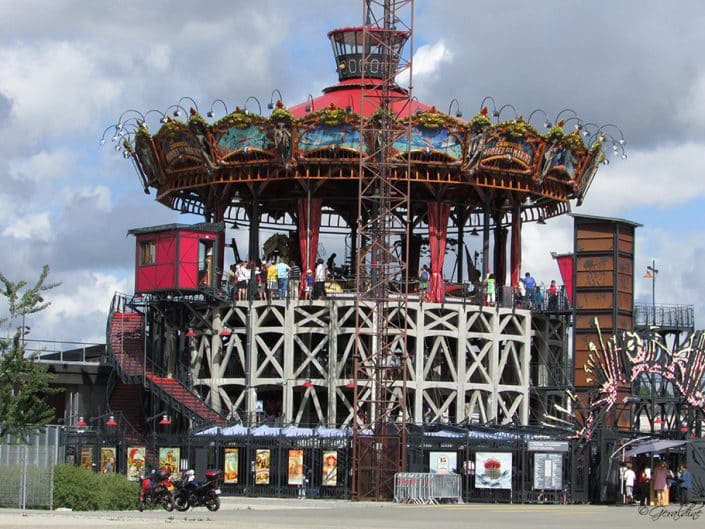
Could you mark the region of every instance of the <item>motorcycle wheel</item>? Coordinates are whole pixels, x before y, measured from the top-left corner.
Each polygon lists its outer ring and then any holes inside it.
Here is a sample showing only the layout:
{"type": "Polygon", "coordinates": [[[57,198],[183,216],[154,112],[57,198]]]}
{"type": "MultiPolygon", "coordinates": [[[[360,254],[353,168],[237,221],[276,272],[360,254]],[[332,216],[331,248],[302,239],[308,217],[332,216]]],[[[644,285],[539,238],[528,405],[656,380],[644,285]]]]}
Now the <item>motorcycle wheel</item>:
{"type": "Polygon", "coordinates": [[[217,496],[213,495],[207,499],[205,503],[205,507],[206,506],[208,510],[213,512],[219,510],[220,506],[220,498],[217,496]]]}
{"type": "Polygon", "coordinates": [[[185,511],[189,509],[191,505],[188,498],[188,495],[184,494],[177,494],[174,499],[174,505],[176,509],[181,512],[185,511]]]}
{"type": "Polygon", "coordinates": [[[166,494],[161,498],[160,503],[164,509],[168,512],[170,512],[174,510],[174,500],[171,494],[166,494]]]}

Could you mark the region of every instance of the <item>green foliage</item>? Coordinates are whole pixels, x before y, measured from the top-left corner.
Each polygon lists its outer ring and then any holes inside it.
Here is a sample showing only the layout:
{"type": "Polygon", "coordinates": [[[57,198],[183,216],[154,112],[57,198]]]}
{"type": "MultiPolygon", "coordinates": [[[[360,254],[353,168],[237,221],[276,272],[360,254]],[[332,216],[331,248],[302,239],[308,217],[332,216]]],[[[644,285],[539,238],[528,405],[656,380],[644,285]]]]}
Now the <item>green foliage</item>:
{"type": "Polygon", "coordinates": [[[264,117],[244,111],[243,111],[238,107],[235,111],[225,116],[214,124],[212,128],[218,128],[222,127],[227,128],[234,127],[240,129],[245,129],[256,123],[264,121],[264,117]]]}
{"type": "Polygon", "coordinates": [[[446,115],[436,111],[434,108],[429,111],[425,111],[417,114],[416,119],[419,126],[429,129],[435,129],[440,127],[446,124],[446,122],[450,120],[450,117],[446,115]]]}
{"type": "Polygon", "coordinates": [[[39,431],[54,418],[54,412],[50,405],[44,400],[45,396],[63,390],[49,386],[53,376],[47,371],[46,366],[37,363],[34,356],[26,356],[23,337],[30,329],[24,326],[24,317],[45,309],[50,303],[45,301],[41,293],[58,286],[58,284],[44,284],[50,269],[45,265],[42,272],[36,283],[29,288],[26,281],[12,282],[0,273],[0,281],[3,286],[2,294],[7,300],[9,316],[0,320],[6,331],[7,338],[0,338],[0,415],[0,440],[4,440],[7,433],[20,438],[24,438],[39,431]],[[17,328],[17,323],[23,323],[17,328]]]}
{"type": "Polygon", "coordinates": [[[22,488],[22,475],[26,471],[26,507],[32,509],[48,508],[51,492],[47,477],[47,469],[42,465],[35,465],[28,463],[23,465],[21,464],[2,465],[2,487],[0,495],[0,507],[17,507],[19,499],[17,494],[22,488]]]}
{"type": "Polygon", "coordinates": [[[487,114],[487,109],[483,107],[483,111],[477,114],[471,119],[469,123],[472,130],[477,131],[483,130],[491,125],[491,121],[487,114]]]}
{"type": "Polygon", "coordinates": [[[523,138],[530,132],[534,134],[537,134],[536,130],[530,125],[526,122],[520,119],[518,120],[514,120],[502,123],[501,125],[505,130],[506,133],[510,138],[519,139],[523,138]]]}
{"type": "Polygon", "coordinates": [[[69,508],[76,511],[103,510],[129,510],[136,509],[138,505],[138,494],[139,486],[137,482],[128,481],[123,474],[98,474],[88,469],[71,465],[56,465],[54,476],[54,495],[53,500],[54,508],[69,508]]]}
{"type": "Polygon", "coordinates": [[[564,136],[564,141],[570,150],[574,152],[578,152],[585,149],[585,146],[579,131],[574,131],[564,136]]]}
{"type": "Polygon", "coordinates": [[[291,123],[294,119],[293,115],[287,108],[283,107],[277,106],[272,112],[269,119],[274,122],[279,121],[285,121],[291,123]]]}
{"type": "Polygon", "coordinates": [[[546,138],[551,141],[558,141],[563,138],[564,134],[563,126],[560,124],[556,124],[546,133],[546,138]]]}
{"type": "Polygon", "coordinates": [[[330,106],[314,114],[318,117],[320,123],[327,125],[334,126],[347,122],[354,116],[354,114],[343,109],[336,107],[332,104],[330,106]]]}

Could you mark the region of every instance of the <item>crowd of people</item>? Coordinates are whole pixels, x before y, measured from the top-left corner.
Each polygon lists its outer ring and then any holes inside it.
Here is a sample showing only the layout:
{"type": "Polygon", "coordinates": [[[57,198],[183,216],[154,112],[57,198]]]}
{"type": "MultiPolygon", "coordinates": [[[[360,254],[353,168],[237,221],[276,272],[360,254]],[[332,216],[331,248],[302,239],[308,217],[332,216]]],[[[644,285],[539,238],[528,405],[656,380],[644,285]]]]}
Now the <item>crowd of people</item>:
{"type": "MultiPolygon", "coordinates": [[[[531,310],[540,310],[557,311],[559,308],[559,298],[560,290],[555,280],[551,280],[549,286],[539,285],[530,272],[526,272],[523,278],[520,278],[517,285],[513,288],[513,302],[515,306],[531,310]]],[[[488,273],[482,284],[484,296],[483,304],[486,306],[496,306],[497,300],[497,283],[494,274],[488,273]]]]}
{"type": "MultiPolygon", "coordinates": [[[[276,257],[265,262],[241,261],[231,265],[226,275],[227,293],[232,301],[289,299],[296,300],[317,300],[326,298],[326,282],[334,277],[336,253],[332,253],[325,263],[322,258],[318,258],[313,269],[308,269],[304,272],[296,262],[288,263],[286,259],[276,257]]],[[[551,280],[548,287],[539,284],[527,271],[514,289],[513,301],[516,306],[532,310],[558,310],[560,290],[555,280],[551,280]]],[[[493,273],[489,273],[477,288],[482,293],[482,304],[486,306],[496,306],[498,299],[498,285],[493,273]]],[[[417,290],[421,301],[429,301],[431,271],[429,265],[425,264],[418,269],[417,290]]]]}
{"type": "Polygon", "coordinates": [[[261,262],[248,262],[240,261],[230,266],[226,276],[227,294],[232,301],[303,299],[325,299],[325,284],[331,272],[324,264],[323,259],[318,259],[314,270],[308,269],[303,274],[299,265],[293,261],[290,265],[285,259],[278,258],[261,262]]]}
{"type": "Polygon", "coordinates": [[[620,467],[620,473],[624,503],[631,504],[648,505],[652,502],[658,506],[663,506],[669,503],[679,502],[682,506],[688,502],[689,489],[692,485],[692,475],[685,464],[681,464],[675,472],[670,469],[665,461],[657,460],[652,469],[651,464],[643,464],[637,475],[633,463],[628,462],[620,467]]]}

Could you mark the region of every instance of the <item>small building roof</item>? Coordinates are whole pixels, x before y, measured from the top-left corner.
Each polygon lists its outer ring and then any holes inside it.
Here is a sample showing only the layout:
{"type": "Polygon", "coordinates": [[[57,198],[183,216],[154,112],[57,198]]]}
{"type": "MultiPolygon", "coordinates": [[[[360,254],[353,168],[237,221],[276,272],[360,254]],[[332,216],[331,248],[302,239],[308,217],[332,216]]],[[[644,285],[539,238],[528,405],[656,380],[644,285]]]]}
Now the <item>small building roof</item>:
{"type": "Polygon", "coordinates": [[[150,227],[135,228],[127,231],[128,235],[138,235],[150,233],[154,233],[179,230],[186,231],[208,233],[217,233],[225,231],[225,225],[222,221],[217,223],[210,223],[186,224],[174,223],[161,225],[150,227]]]}

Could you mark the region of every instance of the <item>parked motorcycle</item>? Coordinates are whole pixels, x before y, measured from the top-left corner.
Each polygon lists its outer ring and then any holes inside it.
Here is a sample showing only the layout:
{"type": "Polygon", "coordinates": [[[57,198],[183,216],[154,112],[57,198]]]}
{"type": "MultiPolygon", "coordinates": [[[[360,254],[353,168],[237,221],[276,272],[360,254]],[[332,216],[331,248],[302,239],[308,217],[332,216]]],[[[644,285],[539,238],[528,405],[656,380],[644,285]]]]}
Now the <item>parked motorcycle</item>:
{"type": "Polygon", "coordinates": [[[140,483],[138,496],[139,508],[140,512],[144,511],[146,502],[156,505],[161,505],[166,511],[171,512],[174,508],[174,496],[173,498],[174,485],[170,478],[170,471],[165,468],[158,472],[153,469],[148,475],[140,477],[140,483]]]}
{"type": "Polygon", "coordinates": [[[190,470],[185,473],[182,480],[176,482],[176,490],[174,494],[174,505],[178,511],[185,511],[192,507],[204,506],[211,511],[217,511],[220,507],[220,498],[221,490],[219,486],[220,480],[223,473],[221,470],[210,470],[205,472],[206,482],[200,483],[194,480],[194,471],[190,470]]]}

